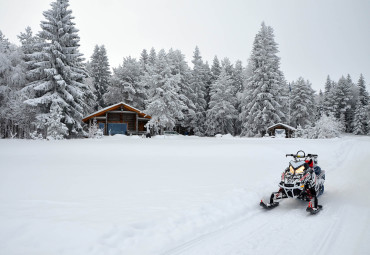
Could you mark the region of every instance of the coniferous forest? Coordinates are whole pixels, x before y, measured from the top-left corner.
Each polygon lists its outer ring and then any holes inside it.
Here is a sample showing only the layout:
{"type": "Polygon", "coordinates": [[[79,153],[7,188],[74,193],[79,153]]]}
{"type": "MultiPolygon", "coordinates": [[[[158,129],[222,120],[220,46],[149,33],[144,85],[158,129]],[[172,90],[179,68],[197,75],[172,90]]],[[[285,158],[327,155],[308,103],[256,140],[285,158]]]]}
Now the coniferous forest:
{"type": "Polygon", "coordinates": [[[297,129],[296,136],[311,138],[323,138],[323,133],[334,132],[343,132],[365,135],[370,134],[370,120],[369,97],[364,76],[354,77],[345,74],[337,81],[331,79],[329,74],[323,83],[324,91],[313,91],[308,77],[299,77],[294,81],[287,82],[280,67],[279,51],[273,28],[263,23],[255,37],[247,64],[240,61],[233,63],[227,58],[219,59],[215,56],[211,64],[202,59],[201,49],[195,47],[190,65],[185,61],[185,57],[179,49],[143,49],[139,58],[124,57],[122,64],[111,69],[107,55],[107,50],[104,45],[96,45],[92,56],[84,56],[79,52],[80,40],[68,0],[54,0],[49,10],[44,11],[44,19],[40,24],[41,30],[35,33],[28,27],[18,35],[19,43],[13,44],[0,30],[0,138],[40,139],[44,138],[59,139],[87,136],[88,128],[81,121],[84,116],[115,103],[124,102],[143,111],[152,117],[148,124],[158,133],[179,127],[187,133],[199,136],[213,136],[217,134],[227,134],[253,137],[265,135],[266,129],[275,123],[284,123],[297,129]]]}

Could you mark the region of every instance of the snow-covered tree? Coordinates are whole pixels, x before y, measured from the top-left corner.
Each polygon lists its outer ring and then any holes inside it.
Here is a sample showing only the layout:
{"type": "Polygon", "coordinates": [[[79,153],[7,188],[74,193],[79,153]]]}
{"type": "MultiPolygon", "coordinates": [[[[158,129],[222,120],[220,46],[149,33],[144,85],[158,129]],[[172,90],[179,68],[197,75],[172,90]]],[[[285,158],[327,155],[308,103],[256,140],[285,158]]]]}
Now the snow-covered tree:
{"type": "Polygon", "coordinates": [[[167,55],[167,59],[172,75],[178,75],[180,78],[179,89],[178,93],[181,101],[183,102],[186,107],[183,111],[184,117],[182,120],[178,120],[178,124],[185,128],[190,129],[190,124],[191,116],[194,116],[195,112],[195,106],[193,102],[194,94],[190,84],[191,80],[191,76],[192,74],[190,69],[188,65],[185,60],[185,56],[181,52],[180,50],[176,50],[170,49],[167,55]]]}
{"type": "Polygon", "coordinates": [[[218,78],[221,72],[221,67],[220,62],[217,56],[215,56],[213,60],[213,62],[211,68],[212,78],[212,82],[216,81],[218,78]]]}
{"type": "Polygon", "coordinates": [[[351,129],[352,119],[351,113],[351,104],[352,96],[351,89],[350,85],[344,77],[342,76],[339,80],[337,85],[334,89],[335,109],[335,118],[340,119],[341,123],[345,126],[345,131],[350,133],[351,129]]]}
{"type": "MultiPolygon", "coordinates": [[[[244,88],[245,71],[240,60],[239,60],[237,61],[236,61],[232,76],[234,89],[235,104],[234,106],[237,111],[239,116],[241,112],[241,105],[244,88]]],[[[238,135],[242,132],[241,131],[242,124],[238,117],[236,120],[235,118],[235,134],[238,135]]]]}
{"type": "Polygon", "coordinates": [[[194,113],[190,118],[190,126],[193,130],[194,134],[200,136],[204,135],[205,128],[204,125],[206,115],[205,112],[207,105],[205,97],[206,93],[206,81],[207,77],[206,76],[205,67],[198,47],[196,47],[194,53],[192,62],[193,64],[193,68],[191,78],[190,86],[193,92],[192,99],[194,106],[195,104],[195,109],[194,113]]]}
{"type": "Polygon", "coordinates": [[[358,88],[358,93],[357,102],[355,108],[353,124],[353,130],[354,134],[359,135],[363,135],[367,134],[370,130],[369,129],[369,118],[368,114],[369,104],[369,96],[366,87],[365,81],[363,76],[361,73],[359,80],[357,84],[358,88]]]}
{"type": "Polygon", "coordinates": [[[308,129],[306,131],[307,138],[316,139],[330,138],[339,137],[344,130],[345,127],[344,127],[342,123],[331,114],[328,116],[324,114],[321,117],[315,124],[315,126],[308,129]]]}
{"type": "Polygon", "coordinates": [[[324,111],[328,116],[330,113],[335,114],[337,106],[335,100],[335,94],[334,96],[336,86],[335,82],[331,80],[329,75],[328,74],[327,79],[325,84],[324,97],[324,111]]]}
{"type": "Polygon", "coordinates": [[[223,68],[219,77],[212,85],[210,94],[211,98],[208,111],[207,109],[206,134],[212,136],[218,133],[223,134],[230,134],[234,135],[235,130],[234,127],[234,121],[237,117],[237,111],[234,106],[236,103],[236,99],[234,93],[234,89],[233,82],[230,75],[228,75],[226,68],[223,68]]]}
{"type": "Polygon", "coordinates": [[[62,113],[61,122],[65,124],[69,131],[69,136],[80,135],[84,133],[81,124],[81,119],[86,112],[94,96],[89,87],[84,84],[84,79],[87,75],[84,68],[82,55],[79,51],[79,40],[78,31],[75,27],[74,18],[70,9],[68,0],[57,0],[51,3],[51,8],[43,13],[46,20],[41,22],[41,31],[38,36],[44,40],[41,51],[35,52],[31,55],[36,60],[35,64],[36,68],[30,71],[28,75],[39,78],[28,84],[25,90],[34,91],[34,97],[25,101],[28,105],[39,107],[39,118],[48,118],[51,114],[50,107],[53,102],[57,103],[62,113]]]}
{"type": "Polygon", "coordinates": [[[106,95],[106,99],[108,103],[112,104],[117,103],[122,101],[135,107],[139,109],[144,109],[145,105],[145,101],[147,98],[147,92],[143,86],[141,82],[141,67],[139,62],[134,58],[128,57],[123,59],[123,65],[113,69],[112,85],[111,86],[108,93],[106,95]]]}
{"type": "Polygon", "coordinates": [[[94,117],[93,122],[89,128],[88,133],[89,138],[92,138],[99,139],[103,137],[103,130],[99,128],[98,124],[96,119],[94,117]]]}
{"type": "Polygon", "coordinates": [[[280,67],[280,59],[277,55],[278,51],[277,43],[275,42],[272,28],[262,23],[261,28],[255,38],[252,53],[250,59],[252,67],[252,76],[247,80],[247,84],[245,90],[245,97],[242,103],[242,111],[240,115],[240,119],[243,123],[242,130],[242,134],[250,136],[260,135],[264,134],[268,126],[285,120],[285,115],[283,111],[283,106],[285,83],[284,77],[280,67]]]}
{"type": "Polygon", "coordinates": [[[306,81],[301,77],[299,77],[298,80],[291,83],[292,90],[291,95],[291,104],[290,102],[291,110],[291,125],[296,126],[301,125],[302,127],[311,126],[315,120],[315,106],[314,91],[311,86],[311,84],[308,80],[306,81]]]}
{"type": "Polygon", "coordinates": [[[51,105],[50,110],[50,114],[46,120],[44,125],[45,125],[47,132],[46,138],[49,140],[61,140],[65,138],[68,134],[68,129],[65,124],[60,121],[63,117],[62,112],[63,110],[55,100],[51,105]]]}
{"type": "Polygon", "coordinates": [[[0,117],[0,137],[13,137],[17,136],[19,138],[27,137],[31,128],[30,125],[33,120],[32,109],[28,109],[23,103],[24,94],[20,91],[25,85],[27,81],[26,76],[26,66],[24,59],[25,54],[23,53],[22,48],[10,43],[0,31],[0,117]]]}
{"type": "Polygon", "coordinates": [[[150,76],[147,77],[147,82],[151,82],[151,86],[154,88],[153,93],[146,102],[147,107],[145,112],[153,118],[146,124],[154,128],[156,130],[160,130],[161,134],[165,128],[170,130],[174,128],[177,120],[180,120],[184,118],[183,110],[186,110],[186,106],[181,99],[179,93],[179,83],[181,82],[181,78],[179,74],[173,75],[171,73],[171,69],[167,61],[165,50],[161,50],[158,54],[154,69],[150,76]]]}
{"type": "Polygon", "coordinates": [[[148,71],[147,68],[147,67],[149,63],[149,56],[146,49],[143,49],[142,53],[141,53],[139,61],[140,63],[141,70],[141,74],[144,75],[144,73],[148,71]]]}
{"type": "Polygon", "coordinates": [[[106,104],[104,100],[104,96],[107,92],[110,84],[111,73],[110,69],[106,50],[104,45],[100,46],[96,45],[94,49],[93,55],[91,56],[90,69],[89,67],[90,75],[93,79],[94,93],[96,97],[96,103],[95,110],[106,107],[106,104]]]}

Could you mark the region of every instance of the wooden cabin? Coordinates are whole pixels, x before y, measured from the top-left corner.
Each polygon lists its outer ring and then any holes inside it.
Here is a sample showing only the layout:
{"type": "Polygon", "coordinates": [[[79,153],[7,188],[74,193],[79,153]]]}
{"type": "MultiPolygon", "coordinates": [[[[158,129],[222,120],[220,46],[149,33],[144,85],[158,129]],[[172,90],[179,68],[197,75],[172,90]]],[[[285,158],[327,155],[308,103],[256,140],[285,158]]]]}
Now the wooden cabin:
{"type": "Polygon", "coordinates": [[[277,123],[267,128],[267,132],[269,136],[276,136],[276,130],[285,130],[285,136],[286,138],[290,138],[293,137],[293,133],[297,130],[295,128],[285,124],[281,123],[277,123]]]}
{"type": "Polygon", "coordinates": [[[129,135],[133,134],[137,135],[146,133],[146,129],[145,125],[151,118],[150,116],[135,108],[127,104],[120,102],[95,112],[83,118],[82,121],[90,126],[93,124],[93,120],[96,119],[99,128],[103,130],[104,135],[125,134],[129,135]]]}

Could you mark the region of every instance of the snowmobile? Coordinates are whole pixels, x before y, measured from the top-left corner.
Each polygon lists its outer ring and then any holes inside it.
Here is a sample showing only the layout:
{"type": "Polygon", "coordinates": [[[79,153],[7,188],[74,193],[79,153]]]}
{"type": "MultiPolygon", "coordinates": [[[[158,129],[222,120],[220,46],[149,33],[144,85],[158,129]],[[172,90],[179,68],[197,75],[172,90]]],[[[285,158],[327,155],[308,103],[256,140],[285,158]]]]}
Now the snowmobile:
{"type": "Polygon", "coordinates": [[[317,164],[318,154],[308,154],[306,155],[304,151],[300,150],[295,154],[286,154],[286,157],[293,157],[293,160],[290,161],[289,166],[282,174],[278,192],[274,192],[272,193],[268,202],[261,200],[260,205],[266,209],[271,209],[277,207],[282,199],[289,198],[297,198],[309,202],[306,211],[315,214],[322,209],[322,205],[318,205],[318,201],[317,197],[321,195],[324,191],[325,173],[317,164]]]}

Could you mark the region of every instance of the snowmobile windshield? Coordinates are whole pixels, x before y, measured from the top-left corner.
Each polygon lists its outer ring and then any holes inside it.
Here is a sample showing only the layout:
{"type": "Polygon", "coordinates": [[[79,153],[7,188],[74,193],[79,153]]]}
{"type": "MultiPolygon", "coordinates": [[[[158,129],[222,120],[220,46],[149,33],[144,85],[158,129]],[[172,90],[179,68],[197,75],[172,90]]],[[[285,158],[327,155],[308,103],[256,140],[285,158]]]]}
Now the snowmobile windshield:
{"type": "Polygon", "coordinates": [[[290,165],[295,169],[296,169],[304,165],[306,163],[303,161],[292,161],[294,160],[290,161],[290,165]]]}

